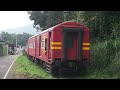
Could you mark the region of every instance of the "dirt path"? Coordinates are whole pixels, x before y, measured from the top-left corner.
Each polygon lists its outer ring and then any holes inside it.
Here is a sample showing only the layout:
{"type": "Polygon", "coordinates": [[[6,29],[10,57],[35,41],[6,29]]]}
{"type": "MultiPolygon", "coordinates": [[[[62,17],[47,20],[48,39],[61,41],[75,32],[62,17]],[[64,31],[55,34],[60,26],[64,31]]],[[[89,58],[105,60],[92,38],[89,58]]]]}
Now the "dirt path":
{"type": "Polygon", "coordinates": [[[19,55],[7,55],[9,56],[4,56],[0,57],[0,79],[3,79],[8,71],[8,70],[10,67],[12,63],[19,55]]]}

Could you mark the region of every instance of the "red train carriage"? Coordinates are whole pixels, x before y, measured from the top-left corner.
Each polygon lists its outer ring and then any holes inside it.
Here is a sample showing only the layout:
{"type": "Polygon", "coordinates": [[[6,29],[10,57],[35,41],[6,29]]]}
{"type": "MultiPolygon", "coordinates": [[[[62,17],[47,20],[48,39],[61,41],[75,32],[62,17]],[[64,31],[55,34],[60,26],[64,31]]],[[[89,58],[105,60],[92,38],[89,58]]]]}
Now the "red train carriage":
{"type": "Polygon", "coordinates": [[[28,50],[27,51],[28,55],[34,58],[35,58],[36,54],[36,46],[35,48],[36,42],[36,36],[33,36],[29,38],[28,41],[28,50]]]}
{"type": "Polygon", "coordinates": [[[38,63],[41,63],[43,67],[44,68],[49,72],[50,72],[53,74],[57,74],[61,71],[63,71],[68,72],[66,71],[73,72],[80,71],[82,67],[83,66],[84,66],[83,62],[88,62],[89,64],[90,54],[90,36],[89,38],[90,34],[89,28],[77,22],[72,22],[68,21],[70,22],[64,22],[48,29],[35,36],[29,38],[28,41],[28,48],[27,52],[29,57],[30,57],[35,61],[38,63]]]}

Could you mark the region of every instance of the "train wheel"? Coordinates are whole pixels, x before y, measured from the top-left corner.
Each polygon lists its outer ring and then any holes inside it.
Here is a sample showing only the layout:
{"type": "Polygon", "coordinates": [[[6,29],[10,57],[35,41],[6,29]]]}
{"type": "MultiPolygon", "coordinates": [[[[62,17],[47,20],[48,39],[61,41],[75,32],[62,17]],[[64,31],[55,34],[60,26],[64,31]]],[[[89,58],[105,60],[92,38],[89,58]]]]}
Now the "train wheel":
{"type": "Polygon", "coordinates": [[[30,59],[29,55],[28,54],[27,57],[29,61],[30,59]]]}
{"type": "Polygon", "coordinates": [[[31,60],[31,58],[28,54],[28,59],[31,60]]]}
{"type": "Polygon", "coordinates": [[[30,56],[29,55],[29,60],[32,61],[32,57],[30,56]]]}
{"type": "Polygon", "coordinates": [[[77,69],[77,73],[80,74],[84,72],[85,70],[85,66],[84,66],[82,61],[78,63],[77,69]]]}
{"type": "Polygon", "coordinates": [[[46,69],[46,64],[43,60],[42,64],[42,68],[45,69],[46,69]]]}
{"type": "Polygon", "coordinates": [[[34,63],[35,62],[35,58],[33,57],[31,57],[31,61],[34,63]]]}
{"type": "Polygon", "coordinates": [[[59,76],[59,68],[57,66],[53,65],[51,65],[51,67],[50,71],[52,75],[52,76],[56,77],[59,76]]]}
{"type": "Polygon", "coordinates": [[[35,58],[34,61],[37,65],[38,64],[40,63],[38,59],[35,58]]]}

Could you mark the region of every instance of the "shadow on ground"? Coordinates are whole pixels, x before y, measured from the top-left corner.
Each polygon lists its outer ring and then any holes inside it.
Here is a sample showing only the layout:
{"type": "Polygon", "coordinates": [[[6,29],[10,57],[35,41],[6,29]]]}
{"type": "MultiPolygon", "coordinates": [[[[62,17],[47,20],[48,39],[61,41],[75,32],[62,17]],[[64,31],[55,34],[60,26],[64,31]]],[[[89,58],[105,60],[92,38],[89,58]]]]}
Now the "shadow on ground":
{"type": "Polygon", "coordinates": [[[89,74],[86,72],[82,72],[80,73],[64,73],[60,74],[57,76],[56,77],[56,78],[61,79],[87,79],[85,77],[89,74]]]}

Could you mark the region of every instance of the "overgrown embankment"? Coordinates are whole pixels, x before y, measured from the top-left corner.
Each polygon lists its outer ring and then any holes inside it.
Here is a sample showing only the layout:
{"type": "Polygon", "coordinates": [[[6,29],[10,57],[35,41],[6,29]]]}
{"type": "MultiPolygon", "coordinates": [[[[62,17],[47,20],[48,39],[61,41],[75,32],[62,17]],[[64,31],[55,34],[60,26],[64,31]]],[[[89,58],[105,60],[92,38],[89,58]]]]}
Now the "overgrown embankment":
{"type": "MultiPolygon", "coordinates": [[[[91,43],[91,47],[90,52],[91,52],[90,59],[90,66],[89,66],[87,71],[89,72],[87,73],[84,75],[83,75],[76,78],[84,79],[82,78],[87,79],[116,79],[120,78],[120,71],[119,73],[120,67],[120,39],[116,39],[114,40],[108,40],[100,42],[95,43],[91,43]]],[[[28,60],[26,56],[20,56],[16,61],[16,68],[17,66],[16,70],[17,74],[24,74],[29,79],[56,79],[53,77],[49,74],[43,69],[39,66],[28,60]]]]}
{"type": "Polygon", "coordinates": [[[91,45],[91,57],[90,66],[88,70],[88,76],[85,77],[87,78],[100,79],[104,78],[102,79],[112,79],[110,78],[115,79],[120,78],[120,71],[119,73],[120,67],[120,39],[115,39],[117,40],[108,40],[92,44],[91,45]]]}

